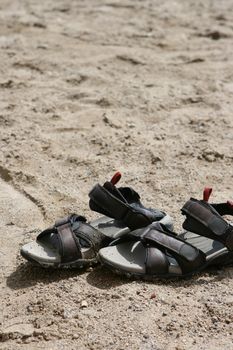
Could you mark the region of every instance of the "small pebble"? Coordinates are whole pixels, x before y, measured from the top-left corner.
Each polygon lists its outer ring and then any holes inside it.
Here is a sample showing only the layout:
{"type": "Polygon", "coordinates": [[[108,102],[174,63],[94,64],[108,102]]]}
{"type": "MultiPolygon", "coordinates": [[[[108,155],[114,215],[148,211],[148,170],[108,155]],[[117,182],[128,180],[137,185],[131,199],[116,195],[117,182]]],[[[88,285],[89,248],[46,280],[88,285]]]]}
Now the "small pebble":
{"type": "Polygon", "coordinates": [[[86,300],[83,300],[81,303],[81,308],[85,308],[88,307],[88,304],[86,300]]]}
{"type": "Polygon", "coordinates": [[[150,297],[150,299],[152,299],[156,298],[156,294],[154,293],[152,293],[150,297]]]}

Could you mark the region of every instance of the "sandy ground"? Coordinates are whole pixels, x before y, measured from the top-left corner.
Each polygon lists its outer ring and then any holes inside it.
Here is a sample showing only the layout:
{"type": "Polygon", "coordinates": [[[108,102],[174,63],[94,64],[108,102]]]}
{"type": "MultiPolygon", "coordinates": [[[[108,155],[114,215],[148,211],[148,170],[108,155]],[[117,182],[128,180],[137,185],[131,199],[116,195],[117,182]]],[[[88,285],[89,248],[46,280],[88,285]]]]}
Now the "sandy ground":
{"type": "Polygon", "coordinates": [[[148,283],[121,278],[100,267],[86,271],[50,271],[32,267],[19,256],[19,247],[37,236],[40,230],[53,223],[55,219],[71,212],[83,213],[89,219],[99,216],[89,211],[87,193],[96,182],[104,183],[117,169],[123,172],[122,185],[130,185],[139,191],[145,204],[165,210],[174,217],[176,230],[181,231],[182,218],[179,209],[190,196],[201,198],[203,187],[209,185],[214,187],[214,201],[223,201],[232,198],[233,164],[233,22],[232,1],[191,0],[187,1],[91,0],[52,0],[0,0],[0,239],[0,300],[0,348],[5,350],[18,349],[82,350],[91,349],[175,350],[194,349],[233,349],[233,268],[229,267],[210,270],[192,279],[181,281],[148,283]]]}

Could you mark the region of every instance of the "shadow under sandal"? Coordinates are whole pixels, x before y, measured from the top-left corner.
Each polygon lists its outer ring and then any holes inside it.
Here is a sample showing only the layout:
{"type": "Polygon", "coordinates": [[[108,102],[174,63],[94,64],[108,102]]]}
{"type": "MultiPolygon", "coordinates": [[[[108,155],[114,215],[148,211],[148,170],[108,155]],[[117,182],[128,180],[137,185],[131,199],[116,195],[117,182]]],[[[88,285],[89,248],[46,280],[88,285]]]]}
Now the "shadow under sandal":
{"type": "Polygon", "coordinates": [[[116,188],[115,184],[119,181],[121,174],[117,172],[110,182],[106,182],[104,186],[96,185],[89,194],[90,198],[90,209],[92,209],[105,215],[87,224],[85,217],[73,214],[68,217],[57,221],[54,226],[45,230],[39,234],[36,240],[24,245],[21,249],[21,254],[24,258],[33,263],[44,267],[67,268],[81,268],[97,262],[97,253],[101,248],[106,246],[113,240],[129,232],[134,228],[142,227],[154,221],[161,221],[165,225],[172,228],[172,222],[171,217],[156,209],[145,208],[140,201],[140,196],[133,189],[126,187],[116,188]]]}
{"type": "MultiPolygon", "coordinates": [[[[204,270],[207,266],[217,264],[226,264],[233,263],[233,226],[224,219],[221,215],[233,215],[233,207],[231,202],[211,205],[204,200],[196,200],[192,198],[182,207],[182,213],[187,217],[182,227],[196,234],[197,247],[189,242],[189,238],[184,239],[182,235],[178,236],[163,225],[157,222],[152,224],[145,228],[133,231],[123,237],[113,241],[109,247],[104,248],[99,251],[99,258],[101,262],[115,272],[131,277],[150,279],[156,278],[187,277],[204,270]]],[[[196,241],[191,238],[191,242],[196,241]]]]}

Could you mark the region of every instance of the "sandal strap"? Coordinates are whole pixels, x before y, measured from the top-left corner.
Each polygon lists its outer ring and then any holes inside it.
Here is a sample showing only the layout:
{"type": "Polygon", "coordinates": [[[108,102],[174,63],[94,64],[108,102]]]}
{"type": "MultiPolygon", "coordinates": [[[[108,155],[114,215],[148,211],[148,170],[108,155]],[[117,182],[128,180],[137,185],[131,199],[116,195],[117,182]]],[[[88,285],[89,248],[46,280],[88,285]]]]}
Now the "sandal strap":
{"type": "Polygon", "coordinates": [[[145,261],[146,267],[146,274],[151,275],[155,275],[153,274],[159,275],[163,275],[169,273],[169,266],[170,266],[168,257],[167,256],[163,251],[155,247],[151,246],[150,247],[146,247],[146,263],[145,261]]]}
{"type": "Polygon", "coordinates": [[[75,222],[86,222],[86,218],[83,216],[76,214],[74,214],[74,213],[70,215],[63,218],[59,219],[58,218],[55,222],[54,228],[55,227],[61,226],[68,223],[73,224],[75,222]]]}
{"type": "Polygon", "coordinates": [[[154,223],[145,228],[133,231],[127,234],[111,243],[113,245],[128,241],[141,241],[147,250],[146,257],[146,268],[148,273],[154,273],[158,268],[158,263],[159,263],[163,273],[168,272],[169,263],[165,253],[168,253],[176,259],[183,273],[191,272],[204,264],[206,260],[206,256],[202,251],[181,239],[163,225],[159,223],[154,223]],[[158,250],[162,252],[158,254],[158,250]],[[152,248],[158,248],[155,250],[152,248]]]}
{"type": "Polygon", "coordinates": [[[113,218],[117,220],[121,220],[132,230],[136,228],[143,227],[147,226],[157,219],[158,221],[165,215],[162,212],[145,208],[142,205],[140,201],[140,197],[137,192],[132,189],[127,187],[118,189],[109,182],[107,182],[102,186],[98,184],[90,191],[89,195],[90,199],[89,203],[90,209],[96,211],[113,218]],[[133,201],[129,202],[126,198],[127,194],[133,201]]]}
{"type": "Polygon", "coordinates": [[[61,263],[67,263],[81,258],[82,256],[81,251],[81,247],[78,240],[76,239],[73,228],[73,227],[76,222],[76,225],[80,226],[81,222],[85,222],[86,220],[83,216],[75,215],[77,214],[72,214],[72,215],[56,220],[54,227],[55,233],[59,234],[58,235],[59,243],[59,250],[61,258],[61,263]]]}
{"type": "Polygon", "coordinates": [[[56,227],[60,242],[60,248],[61,262],[63,263],[68,262],[82,258],[81,249],[76,239],[75,239],[71,224],[70,223],[66,223],[56,227]]]}
{"type": "Polygon", "coordinates": [[[224,215],[229,215],[233,216],[233,202],[229,201],[228,201],[224,203],[211,203],[211,205],[221,216],[224,215]]]}
{"type": "MultiPolygon", "coordinates": [[[[188,201],[187,201],[181,210],[182,214],[186,215],[186,219],[183,224],[183,228],[187,230],[207,237],[211,239],[219,241],[225,245],[229,250],[233,250],[233,226],[231,225],[225,220],[222,217],[215,208],[208,203],[203,201],[199,201],[192,198],[188,201]]],[[[228,209],[221,206],[220,209],[226,210],[228,209]]]]}
{"type": "Polygon", "coordinates": [[[150,224],[150,229],[143,234],[142,238],[142,242],[147,245],[148,244],[156,247],[163,252],[167,252],[171,254],[177,261],[183,273],[191,272],[203,265],[206,260],[205,254],[197,248],[186,242],[180,239],[173,233],[160,224],[156,223],[151,225],[150,224]]]}
{"type": "Polygon", "coordinates": [[[74,229],[75,235],[75,237],[77,237],[84,240],[89,243],[89,244],[92,249],[94,254],[96,255],[100,249],[104,246],[105,246],[105,242],[108,242],[109,238],[89,224],[84,222],[82,222],[77,229],[74,229]]]}
{"type": "Polygon", "coordinates": [[[86,220],[83,216],[79,216],[75,214],[69,216],[56,221],[54,226],[50,228],[43,231],[37,238],[38,241],[42,240],[45,235],[53,233],[57,235],[57,243],[59,251],[61,258],[61,263],[69,263],[83,258],[81,248],[82,250],[82,245],[80,241],[81,239],[88,244],[88,248],[92,251],[93,258],[95,256],[98,250],[102,247],[104,235],[93,227],[85,222],[86,220]]]}

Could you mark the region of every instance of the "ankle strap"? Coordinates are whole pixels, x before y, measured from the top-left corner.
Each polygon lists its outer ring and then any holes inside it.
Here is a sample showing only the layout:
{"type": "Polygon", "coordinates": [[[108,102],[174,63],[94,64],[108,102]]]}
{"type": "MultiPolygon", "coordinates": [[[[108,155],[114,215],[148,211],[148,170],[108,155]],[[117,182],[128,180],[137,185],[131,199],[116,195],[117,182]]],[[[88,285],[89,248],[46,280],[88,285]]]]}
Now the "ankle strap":
{"type": "Polygon", "coordinates": [[[208,203],[203,201],[199,201],[192,198],[188,201],[187,201],[181,210],[182,214],[186,215],[186,219],[183,225],[183,228],[196,233],[207,237],[214,240],[217,240],[223,243],[229,250],[233,250],[233,227],[225,220],[221,216],[215,208],[208,203]]]}
{"type": "MultiPolygon", "coordinates": [[[[131,229],[142,227],[149,225],[153,220],[153,213],[149,210],[145,213],[143,213],[143,209],[139,207],[135,208],[128,203],[120,191],[114,188],[114,194],[107,189],[103,186],[96,184],[89,194],[90,199],[89,203],[90,209],[98,212],[113,218],[117,220],[121,220],[131,229]]],[[[131,190],[134,195],[138,200],[138,203],[140,203],[139,196],[135,191],[131,189],[131,190]]]]}

